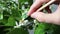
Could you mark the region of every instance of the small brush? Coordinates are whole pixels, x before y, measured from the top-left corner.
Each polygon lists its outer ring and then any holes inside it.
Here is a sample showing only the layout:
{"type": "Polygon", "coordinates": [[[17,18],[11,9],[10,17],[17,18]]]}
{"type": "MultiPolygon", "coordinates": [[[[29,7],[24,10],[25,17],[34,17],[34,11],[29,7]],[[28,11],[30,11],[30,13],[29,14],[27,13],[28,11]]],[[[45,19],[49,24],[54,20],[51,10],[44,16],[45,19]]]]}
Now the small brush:
{"type": "Polygon", "coordinates": [[[39,8],[37,11],[38,12],[42,10],[51,4],[57,0],[52,0],[50,1],[46,4],[39,8]]]}

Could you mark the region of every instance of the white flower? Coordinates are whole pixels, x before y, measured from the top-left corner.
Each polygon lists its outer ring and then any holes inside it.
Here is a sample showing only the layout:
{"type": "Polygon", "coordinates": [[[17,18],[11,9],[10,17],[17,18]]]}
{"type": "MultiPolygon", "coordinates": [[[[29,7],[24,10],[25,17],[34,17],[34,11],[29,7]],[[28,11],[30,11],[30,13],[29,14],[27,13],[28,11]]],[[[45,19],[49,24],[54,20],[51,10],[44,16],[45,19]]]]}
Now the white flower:
{"type": "Polygon", "coordinates": [[[18,28],[24,25],[27,25],[28,21],[29,20],[25,20],[25,22],[24,20],[22,24],[21,20],[19,24],[16,22],[16,26],[14,26],[14,28],[18,28]]]}

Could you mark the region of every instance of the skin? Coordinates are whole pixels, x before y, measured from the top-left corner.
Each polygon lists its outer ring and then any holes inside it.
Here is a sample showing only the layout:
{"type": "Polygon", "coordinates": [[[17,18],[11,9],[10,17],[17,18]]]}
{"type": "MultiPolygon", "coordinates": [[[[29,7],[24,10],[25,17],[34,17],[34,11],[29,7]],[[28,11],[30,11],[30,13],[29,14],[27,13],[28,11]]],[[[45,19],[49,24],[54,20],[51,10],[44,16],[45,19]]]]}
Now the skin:
{"type": "MultiPolygon", "coordinates": [[[[37,19],[39,22],[43,22],[55,24],[60,25],[60,3],[59,5],[57,9],[54,13],[50,13],[48,14],[41,12],[43,11],[37,12],[37,9],[44,3],[46,3],[50,1],[51,0],[36,0],[32,5],[30,8],[30,9],[27,15],[32,17],[33,18],[37,19]]],[[[60,2],[60,0],[58,1],[60,2]]],[[[49,11],[48,9],[47,11],[49,11]]]]}

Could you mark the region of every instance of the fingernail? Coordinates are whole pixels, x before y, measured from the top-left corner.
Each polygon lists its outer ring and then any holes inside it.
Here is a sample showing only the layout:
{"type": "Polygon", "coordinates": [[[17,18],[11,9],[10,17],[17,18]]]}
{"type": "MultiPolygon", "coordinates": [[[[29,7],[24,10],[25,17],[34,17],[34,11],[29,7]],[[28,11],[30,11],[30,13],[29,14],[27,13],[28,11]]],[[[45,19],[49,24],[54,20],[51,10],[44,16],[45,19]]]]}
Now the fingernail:
{"type": "Polygon", "coordinates": [[[32,14],[31,15],[32,18],[36,18],[38,16],[34,13],[32,14]]]}

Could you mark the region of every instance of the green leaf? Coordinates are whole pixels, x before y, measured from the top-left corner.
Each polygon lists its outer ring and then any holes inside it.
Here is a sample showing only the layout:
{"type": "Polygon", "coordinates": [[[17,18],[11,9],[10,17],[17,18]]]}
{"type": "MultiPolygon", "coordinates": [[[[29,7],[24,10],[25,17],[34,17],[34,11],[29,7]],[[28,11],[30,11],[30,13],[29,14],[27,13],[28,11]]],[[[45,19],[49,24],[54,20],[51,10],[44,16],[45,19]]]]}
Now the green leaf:
{"type": "Polygon", "coordinates": [[[4,24],[7,26],[15,26],[15,21],[14,17],[10,16],[8,19],[8,23],[4,24]]]}
{"type": "Polygon", "coordinates": [[[50,28],[51,28],[51,24],[43,23],[41,23],[37,25],[35,29],[35,32],[33,33],[38,34],[46,34],[48,31],[48,33],[52,31],[50,28]]]}
{"type": "Polygon", "coordinates": [[[4,19],[3,18],[3,13],[0,12],[0,20],[4,19]]]}
{"type": "Polygon", "coordinates": [[[20,20],[21,19],[21,15],[23,14],[20,13],[22,12],[17,9],[12,9],[12,15],[16,20],[20,20]]]}
{"type": "Polygon", "coordinates": [[[22,17],[21,15],[22,19],[24,19],[28,17],[27,15],[28,9],[27,9],[22,13],[22,17]]]}
{"type": "Polygon", "coordinates": [[[18,28],[14,29],[11,31],[6,34],[29,34],[28,31],[23,28],[18,28]]]}
{"type": "Polygon", "coordinates": [[[37,25],[37,27],[35,29],[35,30],[34,34],[45,34],[44,30],[45,32],[45,26],[42,24],[41,24],[37,25]]]}

